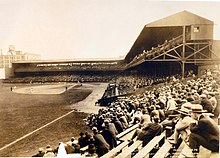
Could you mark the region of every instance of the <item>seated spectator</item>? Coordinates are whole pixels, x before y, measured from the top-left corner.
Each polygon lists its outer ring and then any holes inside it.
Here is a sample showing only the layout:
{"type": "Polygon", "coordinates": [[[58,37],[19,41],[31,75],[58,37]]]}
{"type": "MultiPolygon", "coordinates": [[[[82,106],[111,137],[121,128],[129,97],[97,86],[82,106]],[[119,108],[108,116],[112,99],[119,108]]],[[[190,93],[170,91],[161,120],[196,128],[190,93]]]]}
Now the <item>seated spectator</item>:
{"type": "Polygon", "coordinates": [[[46,150],[46,152],[43,157],[55,157],[55,155],[52,148],[51,149],[50,145],[47,145],[46,150]]]}
{"type": "Polygon", "coordinates": [[[74,138],[76,137],[72,137],[71,140],[73,146],[79,142],[74,138]]]}
{"type": "Polygon", "coordinates": [[[177,109],[177,104],[173,98],[171,97],[173,96],[168,96],[167,99],[168,97],[167,105],[165,109],[165,115],[168,116],[173,114],[175,112],[173,111],[177,109]]]}
{"type": "Polygon", "coordinates": [[[38,153],[37,154],[32,156],[33,157],[43,157],[45,153],[43,148],[39,148],[38,153]]]}
{"type": "Polygon", "coordinates": [[[73,145],[72,146],[72,142],[67,142],[65,145],[65,149],[67,154],[71,154],[75,152],[75,149],[73,145]]]}
{"type": "Polygon", "coordinates": [[[81,151],[80,150],[80,146],[77,142],[77,144],[73,144],[73,145],[75,149],[74,153],[80,153],[81,151]]]}
{"type": "Polygon", "coordinates": [[[173,140],[170,140],[168,137],[168,141],[173,144],[177,144],[177,142],[180,134],[181,136],[181,137],[184,141],[188,142],[189,137],[190,133],[190,129],[189,128],[191,123],[195,122],[189,115],[189,109],[183,107],[183,108],[177,111],[180,113],[179,118],[175,126],[174,132],[174,136],[173,140]]]}
{"type": "Polygon", "coordinates": [[[123,125],[122,124],[118,119],[117,117],[113,117],[112,123],[113,122],[116,128],[116,129],[118,132],[119,133],[123,132],[124,128],[123,130],[123,125]]]}
{"type": "Polygon", "coordinates": [[[141,140],[143,141],[142,146],[144,146],[152,139],[156,136],[161,134],[162,130],[163,130],[162,125],[159,124],[159,118],[155,117],[153,118],[153,122],[148,124],[147,126],[142,128],[143,129],[137,129],[133,135],[131,139],[132,141],[136,136],[137,138],[137,140],[141,140]]]}
{"type": "Polygon", "coordinates": [[[140,126],[142,127],[146,127],[148,123],[151,123],[150,115],[148,113],[146,109],[143,109],[142,112],[142,114],[140,118],[140,126]]]}
{"type": "Polygon", "coordinates": [[[116,136],[118,133],[118,132],[113,122],[112,124],[107,118],[104,122],[105,125],[110,131],[113,135],[115,138],[116,136]]]}
{"type": "Polygon", "coordinates": [[[91,134],[90,134],[87,132],[85,132],[85,137],[86,145],[92,144],[91,143],[91,136],[92,138],[91,134]]]}
{"type": "Polygon", "coordinates": [[[208,111],[206,112],[212,113],[214,111],[213,108],[211,101],[209,100],[208,99],[206,95],[207,94],[201,94],[200,96],[201,100],[200,105],[202,105],[203,109],[206,110],[208,111]]]}
{"type": "Polygon", "coordinates": [[[217,106],[217,100],[215,96],[215,92],[209,92],[208,94],[208,98],[212,105],[213,109],[212,113],[214,113],[215,110],[217,106]]]}
{"type": "Polygon", "coordinates": [[[105,140],[110,146],[110,149],[112,149],[117,146],[116,134],[115,136],[111,130],[110,132],[110,129],[105,125],[103,128],[103,129],[102,133],[101,133],[105,140]]]}
{"type": "Polygon", "coordinates": [[[80,138],[78,138],[78,142],[80,146],[80,148],[82,148],[86,146],[87,145],[86,142],[85,134],[82,132],[80,132],[80,138]]]}
{"type": "Polygon", "coordinates": [[[118,115],[119,116],[119,120],[121,123],[124,129],[128,128],[128,123],[126,118],[121,111],[118,115]]]}
{"type": "Polygon", "coordinates": [[[199,147],[202,146],[213,152],[219,152],[219,129],[217,124],[209,117],[203,115],[202,113],[206,112],[201,105],[197,104],[194,104],[191,108],[191,117],[197,121],[196,123],[192,123],[190,126],[190,129],[191,133],[189,139],[189,146],[192,150],[192,153],[188,153],[192,156],[198,154],[199,150],[199,147]]]}
{"type": "Polygon", "coordinates": [[[88,147],[88,154],[85,156],[88,157],[98,158],[98,154],[96,152],[96,148],[94,144],[90,144],[88,147]]]}
{"type": "Polygon", "coordinates": [[[92,130],[94,135],[93,137],[95,141],[95,144],[97,151],[98,156],[100,157],[105,154],[110,150],[110,146],[109,145],[104,138],[99,132],[98,134],[98,130],[97,127],[93,127],[92,130]]]}
{"type": "Polygon", "coordinates": [[[142,113],[140,108],[138,108],[134,114],[134,119],[133,124],[136,124],[140,122],[141,120],[142,113]]]}

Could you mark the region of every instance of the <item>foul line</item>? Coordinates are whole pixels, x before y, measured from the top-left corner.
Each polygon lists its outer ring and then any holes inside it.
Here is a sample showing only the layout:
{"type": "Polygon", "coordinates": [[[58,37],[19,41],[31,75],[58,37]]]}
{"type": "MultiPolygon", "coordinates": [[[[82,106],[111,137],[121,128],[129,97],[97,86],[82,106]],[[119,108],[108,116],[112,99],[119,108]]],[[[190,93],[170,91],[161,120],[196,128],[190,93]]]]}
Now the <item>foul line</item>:
{"type": "Polygon", "coordinates": [[[25,138],[40,130],[49,125],[66,116],[70,114],[76,110],[73,110],[63,115],[52,121],[37,129],[29,133],[14,141],[8,144],[1,148],[0,147],[0,151],[12,145],[25,138]]]}

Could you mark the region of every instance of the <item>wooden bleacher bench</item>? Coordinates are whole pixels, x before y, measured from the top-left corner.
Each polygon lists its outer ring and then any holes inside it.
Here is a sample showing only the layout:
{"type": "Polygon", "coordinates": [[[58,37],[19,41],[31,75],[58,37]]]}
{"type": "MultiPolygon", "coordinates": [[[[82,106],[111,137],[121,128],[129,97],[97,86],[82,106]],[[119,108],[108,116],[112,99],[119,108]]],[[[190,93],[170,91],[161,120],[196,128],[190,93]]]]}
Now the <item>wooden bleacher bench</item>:
{"type": "Polygon", "coordinates": [[[164,131],[161,135],[157,136],[156,136],[145,146],[132,158],[141,158],[146,157],[155,146],[163,139],[165,139],[165,133],[164,131]]]}
{"type": "Polygon", "coordinates": [[[178,158],[181,152],[184,147],[185,143],[186,142],[182,141],[178,148],[177,148],[175,153],[174,153],[172,157],[174,158],[178,158]]]}
{"type": "Polygon", "coordinates": [[[123,142],[115,148],[114,148],[100,158],[111,158],[116,156],[114,155],[116,155],[120,152],[121,152],[122,149],[126,147],[129,143],[128,141],[125,141],[123,142]]]}
{"type": "MultiPolygon", "coordinates": [[[[181,151],[183,147],[183,142],[180,136],[177,142],[178,143],[174,145],[174,144],[169,143],[169,142],[166,138],[164,142],[164,143],[156,153],[153,157],[154,158],[172,157],[171,156],[173,157],[175,154],[175,156],[180,154],[179,150],[180,151],[181,151]]],[[[173,134],[170,136],[173,137],[173,134]]]]}
{"type": "Polygon", "coordinates": [[[162,146],[156,153],[153,157],[154,158],[164,158],[167,154],[171,148],[172,147],[172,143],[171,145],[166,139],[165,142],[162,146]]]}
{"type": "MultiPolygon", "coordinates": [[[[136,125],[132,125],[132,126],[128,128],[124,131],[118,134],[116,137],[118,140],[124,136],[132,131],[133,131],[140,126],[138,125],[140,124],[134,124],[136,125]]],[[[80,148],[80,151],[83,155],[88,149],[88,145],[82,148],[80,148]]],[[[126,138],[122,140],[126,140],[125,139],[127,140],[128,139],[126,138]]],[[[129,138],[131,137],[130,135],[129,138]]]]}
{"type": "Polygon", "coordinates": [[[139,124],[136,124],[128,128],[124,131],[118,134],[116,137],[118,139],[122,138],[124,136],[130,132],[138,128],[139,126],[139,124]]]}
{"type": "MultiPolygon", "coordinates": [[[[200,151],[197,156],[199,158],[219,158],[219,153],[215,152],[211,152],[211,151],[201,146],[200,147],[200,151]]],[[[183,146],[182,150],[179,155],[178,158],[185,158],[184,153],[187,153],[187,150],[189,150],[189,146],[185,144],[185,143],[183,140],[184,144],[184,148],[183,146]]]]}
{"type": "Polygon", "coordinates": [[[142,145],[142,141],[139,140],[135,140],[137,141],[133,141],[135,142],[130,146],[129,147],[124,149],[120,154],[115,157],[116,158],[124,158],[131,157],[132,152],[140,146],[142,145]]]}
{"type": "Polygon", "coordinates": [[[82,148],[80,148],[81,155],[82,154],[84,154],[88,149],[88,145],[82,148]]]}
{"type": "Polygon", "coordinates": [[[121,136],[120,141],[123,141],[131,139],[136,130],[132,130],[132,131],[128,133],[122,137],[121,136]]]}

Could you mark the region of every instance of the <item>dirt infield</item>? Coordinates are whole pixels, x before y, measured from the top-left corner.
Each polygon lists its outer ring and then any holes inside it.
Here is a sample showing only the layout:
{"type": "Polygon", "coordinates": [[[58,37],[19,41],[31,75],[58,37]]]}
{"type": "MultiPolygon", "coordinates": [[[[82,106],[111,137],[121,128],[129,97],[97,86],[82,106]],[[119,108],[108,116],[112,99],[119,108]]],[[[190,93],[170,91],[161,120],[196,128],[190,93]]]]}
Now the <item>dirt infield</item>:
{"type": "MultiPolygon", "coordinates": [[[[104,84],[86,84],[81,87],[73,85],[68,85],[68,89],[66,92],[66,85],[54,87],[49,86],[52,90],[59,89],[63,89],[63,94],[34,94],[15,93],[11,91],[11,87],[15,86],[10,84],[1,84],[0,87],[0,126],[1,130],[0,135],[0,148],[18,139],[60,117],[75,109],[80,110],[80,112],[73,112],[32,134],[0,151],[0,156],[4,157],[8,156],[12,157],[31,156],[36,153],[39,147],[45,148],[47,144],[50,144],[54,149],[60,141],[68,141],[73,136],[78,137],[80,131],[90,130],[85,125],[83,121],[87,114],[82,112],[90,106],[91,106],[89,112],[96,111],[92,101],[96,101],[103,93],[103,89],[106,88],[104,84]],[[78,102],[75,106],[74,104],[78,102]]],[[[16,85],[16,89],[16,90],[23,88],[30,89],[30,85],[16,85]]],[[[37,92],[35,88],[33,91],[37,92]]]]}
{"type": "Polygon", "coordinates": [[[26,94],[59,94],[63,93],[67,90],[72,88],[77,85],[75,84],[54,84],[50,85],[31,85],[27,87],[27,86],[22,87],[22,86],[19,87],[15,86],[11,87],[13,92],[17,93],[26,94]]]}

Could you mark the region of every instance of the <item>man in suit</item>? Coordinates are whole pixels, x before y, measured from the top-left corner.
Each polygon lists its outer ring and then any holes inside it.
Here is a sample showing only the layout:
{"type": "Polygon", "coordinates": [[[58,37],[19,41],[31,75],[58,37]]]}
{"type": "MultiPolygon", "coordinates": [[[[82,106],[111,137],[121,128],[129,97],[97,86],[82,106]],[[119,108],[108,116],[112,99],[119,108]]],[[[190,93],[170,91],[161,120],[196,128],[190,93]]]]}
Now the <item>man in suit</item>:
{"type": "Polygon", "coordinates": [[[137,140],[141,140],[143,141],[142,146],[144,146],[150,142],[150,140],[154,138],[156,136],[161,134],[163,130],[162,124],[161,126],[159,123],[159,119],[158,117],[154,117],[152,121],[152,123],[148,123],[146,126],[141,129],[137,129],[133,135],[130,141],[137,137],[137,140]]]}
{"type": "Polygon", "coordinates": [[[201,105],[197,104],[193,104],[191,108],[191,117],[196,120],[196,123],[192,123],[190,126],[190,130],[191,132],[189,139],[189,146],[192,150],[193,153],[196,154],[200,151],[199,150],[200,145],[204,147],[213,152],[219,152],[219,129],[217,123],[214,122],[210,117],[202,115],[203,112],[206,112],[201,105]]]}
{"type": "Polygon", "coordinates": [[[182,139],[183,140],[187,142],[189,138],[190,132],[190,124],[195,122],[195,120],[190,117],[189,114],[189,109],[188,109],[184,107],[180,107],[182,108],[178,110],[176,110],[180,113],[179,118],[175,126],[174,133],[174,137],[172,141],[172,138],[167,140],[172,144],[177,144],[177,142],[180,134],[182,139]]]}
{"type": "Polygon", "coordinates": [[[95,141],[94,144],[95,145],[97,149],[97,153],[99,157],[100,157],[105,154],[110,150],[110,146],[106,141],[103,136],[99,133],[98,134],[98,129],[95,127],[93,127],[92,130],[94,135],[93,137],[95,141]]]}

